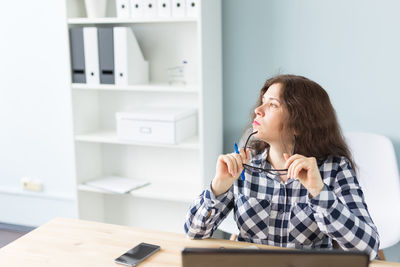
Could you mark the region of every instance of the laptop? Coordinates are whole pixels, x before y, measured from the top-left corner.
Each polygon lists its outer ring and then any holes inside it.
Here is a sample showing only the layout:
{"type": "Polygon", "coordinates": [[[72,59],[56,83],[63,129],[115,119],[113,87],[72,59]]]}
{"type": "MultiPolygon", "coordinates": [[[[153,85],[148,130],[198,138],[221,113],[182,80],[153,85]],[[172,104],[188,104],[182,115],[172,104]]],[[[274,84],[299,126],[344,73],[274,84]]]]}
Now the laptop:
{"type": "Polygon", "coordinates": [[[189,267],[257,267],[317,267],[368,267],[369,263],[369,255],[362,252],[353,252],[337,250],[302,250],[270,249],[237,249],[215,248],[184,248],[181,253],[182,257],[182,267],[189,267]]]}

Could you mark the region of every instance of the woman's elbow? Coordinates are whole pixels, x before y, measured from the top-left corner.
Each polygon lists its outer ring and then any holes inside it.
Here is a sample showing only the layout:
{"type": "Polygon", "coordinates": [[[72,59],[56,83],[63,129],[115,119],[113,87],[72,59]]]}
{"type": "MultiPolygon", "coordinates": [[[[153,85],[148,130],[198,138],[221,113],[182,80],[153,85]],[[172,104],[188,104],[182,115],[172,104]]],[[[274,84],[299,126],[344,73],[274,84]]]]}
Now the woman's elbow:
{"type": "Polygon", "coordinates": [[[372,260],[376,258],[378,254],[380,243],[379,235],[377,233],[373,238],[372,236],[370,242],[371,246],[370,259],[372,260]]]}

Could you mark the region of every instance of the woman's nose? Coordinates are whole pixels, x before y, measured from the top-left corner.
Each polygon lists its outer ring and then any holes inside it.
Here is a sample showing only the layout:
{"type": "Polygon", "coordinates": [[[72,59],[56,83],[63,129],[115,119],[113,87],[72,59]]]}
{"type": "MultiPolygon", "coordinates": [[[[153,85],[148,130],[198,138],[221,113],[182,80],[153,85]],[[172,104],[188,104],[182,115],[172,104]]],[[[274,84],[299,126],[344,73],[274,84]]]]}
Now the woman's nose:
{"type": "Polygon", "coordinates": [[[257,109],[256,107],[254,111],[256,115],[261,116],[265,115],[264,114],[264,112],[261,107],[263,106],[261,105],[262,106],[258,106],[257,109]]]}

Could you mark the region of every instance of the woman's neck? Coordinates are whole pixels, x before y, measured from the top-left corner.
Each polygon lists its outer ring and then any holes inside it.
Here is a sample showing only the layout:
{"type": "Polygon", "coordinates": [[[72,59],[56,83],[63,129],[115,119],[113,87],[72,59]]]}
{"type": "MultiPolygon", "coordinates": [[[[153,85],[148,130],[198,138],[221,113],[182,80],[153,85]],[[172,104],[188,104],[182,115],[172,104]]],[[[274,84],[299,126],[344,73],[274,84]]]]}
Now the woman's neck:
{"type": "Polygon", "coordinates": [[[267,158],[269,162],[270,162],[274,169],[284,169],[284,166],[286,161],[284,157],[283,153],[287,153],[282,147],[270,145],[267,158]]]}
{"type": "MultiPolygon", "coordinates": [[[[284,157],[284,153],[288,153],[290,157],[292,153],[288,150],[289,147],[291,152],[293,149],[293,143],[289,146],[285,146],[281,144],[270,144],[267,157],[268,160],[271,164],[274,169],[285,169],[285,165],[286,161],[284,157]]],[[[285,182],[287,180],[287,176],[285,175],[280,175],[281,179],[285,182]]]]}

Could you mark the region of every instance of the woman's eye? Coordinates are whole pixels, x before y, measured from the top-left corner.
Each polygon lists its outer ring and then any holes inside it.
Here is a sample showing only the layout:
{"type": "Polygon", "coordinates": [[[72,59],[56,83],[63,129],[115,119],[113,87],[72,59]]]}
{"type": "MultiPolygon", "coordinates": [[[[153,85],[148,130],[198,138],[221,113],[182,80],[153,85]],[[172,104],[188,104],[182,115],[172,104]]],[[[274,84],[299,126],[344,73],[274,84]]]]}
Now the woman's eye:
{"type": "Polygon", "coordinates": [[[272,103],[271,102],[270,107],[275,108],[278,106],[276,105],[272,103]]]}

